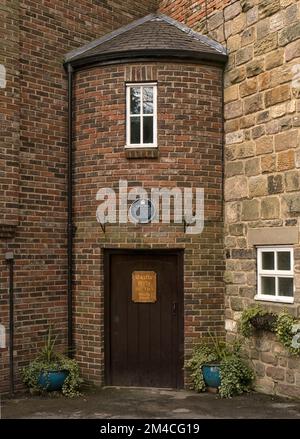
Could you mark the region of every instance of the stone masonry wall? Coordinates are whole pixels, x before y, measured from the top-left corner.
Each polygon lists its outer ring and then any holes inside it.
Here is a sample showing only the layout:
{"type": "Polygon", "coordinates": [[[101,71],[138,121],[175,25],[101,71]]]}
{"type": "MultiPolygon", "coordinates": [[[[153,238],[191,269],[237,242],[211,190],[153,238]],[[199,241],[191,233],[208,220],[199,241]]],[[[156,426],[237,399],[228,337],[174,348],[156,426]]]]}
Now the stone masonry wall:
{"type": "MultiPolygon", "coordinates": [[[[66,340],[67,315],[66,300],[67,295],[66,200],[67,127],[67,83],[63,63],[65,53],[155,10],[156,0],[141,2],[137,0],[67,0],[28,0],[24,1],[6,0],[0,4],[1,28],[1,62],[7,66],[7,89],[0,88],[1,105],[0,116],[0,139],[1,143],[0,158],[0,223],[13,224],[0,235],[0,322],[7,328],[7,343],[9,343],[8,324],[8,269],[4,259],[6,251],[13,251],[15,256],[15,364],[16,382],[19,382],[19,369],[33,358],[44,342],[44,336],[49,323],[59,336],[58,343],[64,349],[66,340]],[[20,135],[21,139],[19,161],[15,159],[20,135]],[[20,169],[20,178],[18,174],[18,162],[20,169]]],[[[8,351],[0,352],[0,392],[9,390],[8,365],[8,351]]]]}
{"type": "MultiPolygon", "coordinates": [[[[224,82],[225,120],[225,209],[226,285],[226,328],[230,337],[237,331],[237,322],[244,308],[254,303],[256,291],[256,249],[248,240],[249,229],[293,226],[299,228],[300,200],[300,151],[299,138],[300,116],[300,83],[298,79],[300,74],[300,2],[293,0],[247,0],[222,2],[208,1],[208,5],[211,9],[206,17],[205,1],[166,1],[161,2],[160,10],[183,22],[191,25],[227,46],[229,53],[229,61],[226,69],[224,82]]],[[[250,352],[258,375],[257,388],[270,393],[300,397],[300,360],[288,357],[287,353],[270,336],[252,341],[250,352]]],[[[293,305],[272,304],[264,303],[266,308],[278,311],[286,307],[293,315],[300,316],[300,252],[299,243],[295,245],[295,280],[296,286],[295,301],[293,305]]]]}

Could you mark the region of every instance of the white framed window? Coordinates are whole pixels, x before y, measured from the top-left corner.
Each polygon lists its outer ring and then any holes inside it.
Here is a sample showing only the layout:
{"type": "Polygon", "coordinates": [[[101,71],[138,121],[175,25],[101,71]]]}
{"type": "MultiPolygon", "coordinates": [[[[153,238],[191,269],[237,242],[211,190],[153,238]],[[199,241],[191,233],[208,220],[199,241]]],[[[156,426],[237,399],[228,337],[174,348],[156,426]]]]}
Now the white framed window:
{"type": "Polygon", "coordinates": [[[157,147],[157,83],[132,83],[126,85],[126,148],[149,147],[157,147]]]}
{"type": "Polygon", "coordinates": [[[257,294],[255,299],[258,300],[287,303],[294,303],[294,255],[293,248],[289,246],[274,246],[270,247],[257,247],[257,294]]]}

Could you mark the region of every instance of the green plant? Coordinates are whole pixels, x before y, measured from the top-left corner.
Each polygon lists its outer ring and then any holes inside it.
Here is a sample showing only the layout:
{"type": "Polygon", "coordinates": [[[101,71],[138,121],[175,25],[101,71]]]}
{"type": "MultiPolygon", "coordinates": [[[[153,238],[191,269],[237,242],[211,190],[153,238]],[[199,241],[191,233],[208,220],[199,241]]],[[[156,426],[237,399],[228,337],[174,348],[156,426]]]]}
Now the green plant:
{"type": "Polygon", "coordinates": [[[205,391],[206,386],[203,378],[202,369],[203,365],[216,363],[220,365],[221,385],[219,389],[220,396],[228,398],[232,396],[237,395],[250,390],[254,375],[252,371],[246,362],[242,357],[241,352],[241,341],[237,340],[231,345],[219,340],[215,337],[210,336],[210,341],[203,340],[196,347],[190,360],[186,362],[186,366],[191,372],[191,376],[193,384],[193,389],[199,392],[205,391]]]}
{"type": "Polygon", "coordinates": [[[263,329],[269,331],[274,331],[276,326],[276,318],[275,314],[271,313],[264,309],[259,305],[255,305],[250,307],[243,311],[241,318],[239,322],[239,330],[242,335],[247,338],[254,334],[253,333],[255,328],[263,329]]]}
{"type": "Polygon", "coordinates": [[[24,383],[29,387],[31,391],[35,391],[42,392],[43,390],[39,385],[40,374],[55,371],[67,371],[68,373],[67,377],[63,385],[62,390],[63,395],[70,397],[78,396],[80,385],[82,382],[79,371],[79,367],[76,361],[67,357],[61,353],[58,353],[54,350],[56,339],[52,337],[50,328],[47,335],[45,345],[40,352],[35,360],[34,360],[27,366],[21,369],[22,378],[24,383]]]}
{"type": "Polygon", "coordinates": [[[300,323],[299,321],[285,311],[283,311],[278,315],[276,327],[276,334],[278,339],[288,350],[291,354],[296,355],[300,355],[300,347],[294,347],[292,343],[293,339],[295,335],[295,331],[293,331],[293,326],[300,323]]]}

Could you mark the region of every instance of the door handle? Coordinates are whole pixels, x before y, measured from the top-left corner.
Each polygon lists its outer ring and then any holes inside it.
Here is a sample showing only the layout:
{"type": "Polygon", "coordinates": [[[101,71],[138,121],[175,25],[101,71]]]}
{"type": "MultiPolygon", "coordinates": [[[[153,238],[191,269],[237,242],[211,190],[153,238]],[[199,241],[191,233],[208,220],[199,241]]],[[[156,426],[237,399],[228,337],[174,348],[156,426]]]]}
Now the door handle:
{"type": "Polygon", "coordinates": [[[178,305],[177,302],[173,302],[172,305],[172,311],[173,315],[176,315],[177,313],[177,309],[178,305]]]}

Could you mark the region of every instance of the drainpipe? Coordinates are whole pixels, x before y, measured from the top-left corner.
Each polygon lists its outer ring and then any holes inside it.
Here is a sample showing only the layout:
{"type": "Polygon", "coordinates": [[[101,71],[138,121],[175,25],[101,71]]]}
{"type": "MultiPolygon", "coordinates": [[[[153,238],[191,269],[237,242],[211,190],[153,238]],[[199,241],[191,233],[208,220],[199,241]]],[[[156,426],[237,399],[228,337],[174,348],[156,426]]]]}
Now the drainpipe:
{"type": "Polygon", "coordinates": [[[9,270],[9,355],[10,377],[10,394],[13,395],[14,393],[14,257],[13,252],[8,252],[5,254],[5,258],[8,264],[9,270]]]}
{"type": "Polygon", "coordinates": [[[70,63],[67,65],[68,79],[68,155],[67,178],[67,195],[68,201],[67,212],[68,210],[67,219],[67,257],[68,261],[67,292],[68,324],[68,355],[72,358],[74,352],[73,333],[73,291],[72,287],[73,277],[73,141],[73,106],[72,102],[73,98],[73,68],[70,63]]]}

